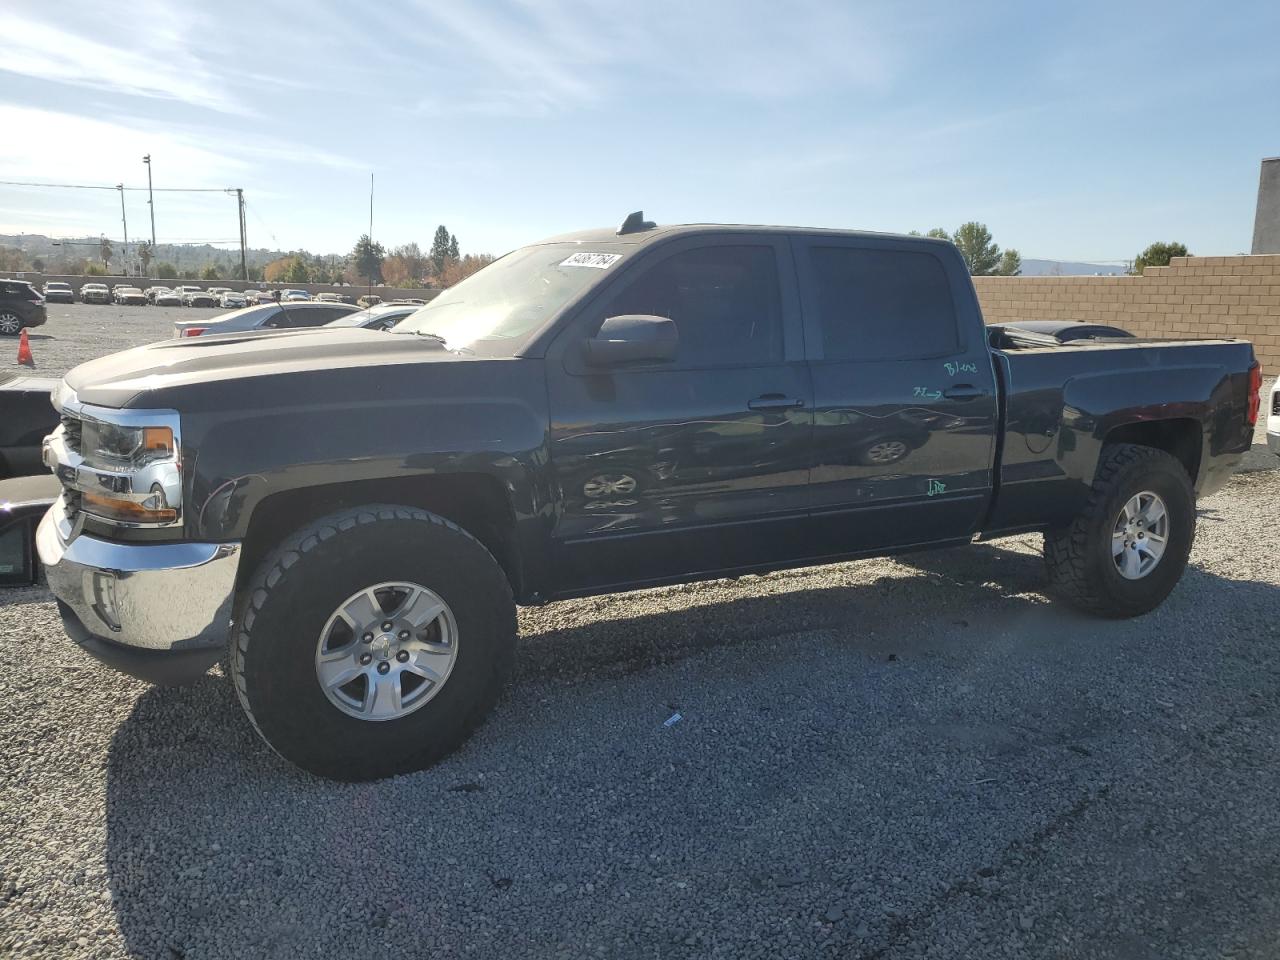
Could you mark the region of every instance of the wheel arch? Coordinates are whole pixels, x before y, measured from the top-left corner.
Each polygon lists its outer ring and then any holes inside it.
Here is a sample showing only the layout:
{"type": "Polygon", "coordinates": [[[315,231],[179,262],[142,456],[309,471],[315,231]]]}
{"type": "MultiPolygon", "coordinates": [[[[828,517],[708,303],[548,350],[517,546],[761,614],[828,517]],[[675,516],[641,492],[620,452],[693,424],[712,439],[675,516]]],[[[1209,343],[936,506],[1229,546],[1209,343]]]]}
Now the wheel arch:
{"type": "Polygon", "coordinates": [[[498,477],[480,472],[408,477],[365,479],[302,487],[274,493],[255,505],[243,542],[237,589],[245,584],[268,553],[292,532],[313,521],[342,509],[376,503],[397,504],[424,509],[442,516],[467,531],[488,549],[503,571],[516,598],[523,596],[526,579],[516,538],[516,522],[512,505],[498,477]]]}
{"type": "Polygon", "coordinates": [[[1204,433],[1202,425],[1199,420],[1192,418],[1172,418],[1160,420],[1147,420],[1135,421],[1114,426],[1103,437],[1103,446],[1125,443],[1154,448],[1166,452],[1179,461],[1187,472],[1193,486],[1197,485],[1203,453],[1204,433]]]}

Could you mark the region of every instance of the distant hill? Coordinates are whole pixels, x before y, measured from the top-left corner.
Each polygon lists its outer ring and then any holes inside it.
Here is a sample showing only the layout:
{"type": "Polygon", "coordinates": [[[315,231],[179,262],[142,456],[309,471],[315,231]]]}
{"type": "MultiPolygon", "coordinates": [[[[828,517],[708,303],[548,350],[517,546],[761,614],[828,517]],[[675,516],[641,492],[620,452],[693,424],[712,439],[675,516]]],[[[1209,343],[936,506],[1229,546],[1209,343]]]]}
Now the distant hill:
{"type": "Polygon", "coordinates": [[[1022,276],[1038,276],[1055,275],[1068,276],[1091,275],[1123,275],[1127,272],[1124,265],[1030,259],[1023,258],[1022,263],[1022,276]]]}

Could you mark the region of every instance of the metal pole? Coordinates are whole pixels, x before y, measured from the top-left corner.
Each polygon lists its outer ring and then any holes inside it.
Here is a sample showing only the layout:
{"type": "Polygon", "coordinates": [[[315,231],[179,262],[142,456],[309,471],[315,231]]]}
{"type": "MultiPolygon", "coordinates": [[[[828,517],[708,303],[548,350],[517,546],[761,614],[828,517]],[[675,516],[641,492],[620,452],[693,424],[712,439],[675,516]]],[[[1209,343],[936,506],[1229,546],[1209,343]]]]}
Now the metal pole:
{"type": "Polygon", "coordinates": [[[236,191],[238,200],[239,222],[241,261],[241,280],[247,281],[246,236],[245,213],[245,208],[242,188],[237,188],[236,191]]]}
{"type": "Polygon", "coordinates": [[[129,263],[128,258],[128,243],[127,220],[124,200],[123,183],[117,185],[120,196],[122,215],[122,222],[124,237],[124,248],[123,257],[124,275],[128,276],[129,263]]]}
{"type": "Polygon", "coordinates": [[[142,158],[147,167],[148,179],[148,203],[150,212],[151,232],[151,255],[153,259],[157,256],[154,214],[154,209],[152,185],[151,156],[148,154],[142,158]]]}
{"type": "MultiPolygon", "coordinates": [[[[371,171],[370,182],[370,205],[369,228],[368,237],[370,248],[372,247],[373,219],[373,202],[374,180],[374,175],[371,171]]],[[[372,271],[370,270],[368,277],[368,294],[372,295],[372,271]]]]}

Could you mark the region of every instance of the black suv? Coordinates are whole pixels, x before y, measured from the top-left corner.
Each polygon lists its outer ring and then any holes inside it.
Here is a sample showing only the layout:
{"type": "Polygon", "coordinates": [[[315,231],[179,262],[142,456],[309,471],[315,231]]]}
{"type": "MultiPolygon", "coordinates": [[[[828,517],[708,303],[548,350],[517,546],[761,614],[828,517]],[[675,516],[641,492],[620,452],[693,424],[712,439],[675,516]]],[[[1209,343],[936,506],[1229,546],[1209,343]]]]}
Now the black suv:
{"type": "Polygon", "coordinates": [[[0,335],[17,336],[24,327],[32,327],[42,325],[46,322],[46,310],[44,297],[30,282],[14,280],[0,280],[0,335]]]}

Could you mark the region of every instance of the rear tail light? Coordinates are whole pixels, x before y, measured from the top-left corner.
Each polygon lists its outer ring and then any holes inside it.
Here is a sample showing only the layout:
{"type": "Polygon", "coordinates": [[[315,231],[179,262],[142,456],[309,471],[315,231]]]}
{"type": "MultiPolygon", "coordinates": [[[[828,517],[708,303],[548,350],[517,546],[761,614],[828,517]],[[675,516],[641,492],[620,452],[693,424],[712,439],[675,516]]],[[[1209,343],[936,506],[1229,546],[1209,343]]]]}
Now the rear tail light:
{"type": "Polygon", "coordinates": [[[1256,362],[1249,368],[1249,389],[1247,407],[1247,421],[1250,426],[1255,426],[1258,419],[1261,402],[1260,394],[1262,383],[1262,372],[1260,363],[1256,362]]]}
{"type": "Polygon", "coordinates": [[[179,331],[179,337],[194,337],[199,336],[205,332],[208,329],[204,327],[188,327],[179,331]]]}

